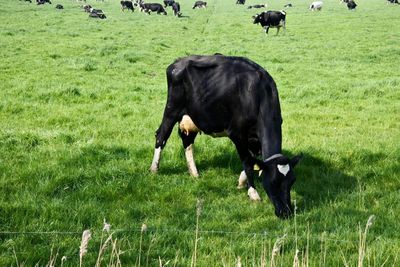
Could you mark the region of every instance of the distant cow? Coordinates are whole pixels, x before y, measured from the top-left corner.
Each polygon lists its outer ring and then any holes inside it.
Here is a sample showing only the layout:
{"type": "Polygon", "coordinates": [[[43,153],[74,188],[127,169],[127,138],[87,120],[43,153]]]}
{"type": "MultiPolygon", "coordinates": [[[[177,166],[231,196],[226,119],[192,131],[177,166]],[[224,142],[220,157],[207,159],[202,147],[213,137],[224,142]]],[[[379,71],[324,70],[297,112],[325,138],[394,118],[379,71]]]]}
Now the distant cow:
{"type": "Polygon", "coordinates": [[[236,3],[236,4],[243,5],[245,4],[245,0],[237,0],[236,3]]]}
{"type": "Polygon", "coordinates": [[[46,3],[52,4],[50,0],[36,0],[37,4],[38,5],[42,5],[46,3]]]}
{"type": "Polygon", "coordinates": [[[200,1],[196,1],[193,7],[193,9],[198,8],[206,8],[207,6],[207,2],[200,1]]]}
{"type": "Polygon", "coordinates": [[[95,9],[93,8],[89,5],[84,5],[83,8],[85,12],[89,13],[89,17],[93,18],[97,18],[104,19],[106,18],[106,16],[103,11],[104,10],[99,9],[95,9]]]}
{"type": "Polygon", "coordinates": [[[173,0],[164,0],[163,3],[164,1],[164,6],[165,8],[169,6],[171,6],[172,8],[172,6],[175,1],[173,0]]]}
{"type": "Polygon", "coordinates": [[[354,10],[355,9],[357,5],[353,0],[349,0],[347,3],[347,6],[349,10],[354,10]]]}
{"type": "Polygon", "coordinates": [[[400,4],[398,0],[387,0],[388,5],[389,3],[394,4],[400,4]]]}
{"type": "Polygon", "coordinates": [[[193,153],[193,144],[199,131],[215,137],[226,136],[234,143],[242,165],[242,171],[238,185],[247,187],[247,193],[251,200],[261,200],[255,188],[253,165],[257,164],[261,170],[260,174],[263,187],[274,206],[276,216],[286,218],[293,214],[293,207],[291,202],[290,191],[295,179],[294,168],[299,161],[301,157],[297,156],[291,159],[282,154],[282,122],[281,111],[277,87],[273,79],[266,70],[251,60],[241,57],[231,57],[220,55],[212,56],[190,56],[179,59],[167,67],[167,72],[168,95],[161,124],[156,132],[156,139],[153,159],[150,169],[155,174],[158,170],[162,152],[173,129],[174,125],[180,121],[178,132],[182,140],[189,171],[192,176],[198,176],[193,153]],[[181,125],[187,122],[191,125],[181,130],[181,125]]]}
{"type": "Polygon", "coordinates": [[[89,13],[89,17],[93,18],[106,19],[106,15],[104,13],[100,13],[93,12],[89,13]]]}
{"type": "Polygon", "coordinates": [[[151,14],[151,12],[157,12],[157,14],[161,14],[167,15],[167,13],[161,4],[157,3],[141,3],[140,6],[141,10],[146,13],[151,14]]]}
{"type": "Polygon", "coordinates": [[[180,11],[180,6],[179,2],[174,2],[172,6],[172,10],[173,10],[175,16],[180,17],[182,15],[180,11]]]}
{"type": "Polygon", "coordinates": [[[286,8],[292,7],[294,6],[290,3],[287,4],[283,6],[286,8]]]}
{"type": "Polygon", "coordinates": [[[322,1],[314,1],[316,2],[312,2],[309,8],[309,9],[313,11],[316,10],[320,11],[322,9],[323,3],[322,1]]]}
{"type": "Polygon", "coordinates": [[[59,4],[57,4],[55,8],[58,9],[63,9],[63,5],[59,4]]]}
{"type": "Polygon", "coordinates": [[[80,6],[83,8],[84,12],[90,13],[90,11],[92,8],[92,6],[90,5],[82,5],[84,6],[80,6]]]}
{"type": "Polygon", "coordinates": [[[106,16],[103,11],[104,10],[91,8],[90,9],[89,17],[94,18],[106,19],[106,16]]]}
{"type": "Polygon", "coordinates": [[[263,12],[260,14],[255,15],[257,16],[253,16],[254,20],[253,24],[257,24],[259,23],[265,30],[266,34],[268,34],[269,28],[277,28],[277,34],[278,34],[281,27],[285,30],[286,30],[286,12],[282,10],[280,11],[269,11],[263,12]]]}
{"type": "Polygon", "coordinates": [[[131,1],[122,1],[120,2],[122,11],[124,11],[125,9],[132,10],[130,11],[134,12],[133,2],[131,1]]]}
{"type": "Polygon", "coordinates": [[[252,5],[248,6],[248,9],[257,8],[265,8],[268,6],[264,4],[255,4],[257,5],[252,5]]]}

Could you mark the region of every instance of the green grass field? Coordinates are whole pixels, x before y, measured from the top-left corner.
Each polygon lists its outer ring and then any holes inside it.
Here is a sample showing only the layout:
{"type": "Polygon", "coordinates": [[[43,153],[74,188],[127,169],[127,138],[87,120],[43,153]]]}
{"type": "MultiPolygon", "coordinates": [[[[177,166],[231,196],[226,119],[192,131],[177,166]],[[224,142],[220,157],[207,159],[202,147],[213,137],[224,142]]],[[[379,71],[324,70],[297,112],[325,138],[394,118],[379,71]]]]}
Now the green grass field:
{"type": "MultiPolygon", "coordinates": [[[[79,266],[79,248],[83,231],[88,228],[93,233],[82,265],[94,266],[106,235],[102,233],[104,217],[111,226],[116,246],[124,252],[119,257],[123,266],[160,266],[160,261],[169,266],[190,266],[195,251],[197,266],[234,266],[239,256],[243,266],[296,266],[296,259],[305,266],[356,266],[359,262],[359,235],[371,214],[376,216],[367,236],[364,266],[400,266],[400,122],[400,6],[387,5],[385,0],[358,0],[357,11],[351,12],[337,0],[325,0],[322,12],[309,12],[307,1],[268,0],[268,10],[280,10],[288,1],[295,5],[287,13],[287,31],[276,36],[273,28],[267,37],[259,25],[253,25],[251,17],[260,10],[246,9],[247,5],[261,3],[251,0],[244,6],[235,6],[235,0],[208,0],[208,9],[192,10],[193,0],[179,0],[184,17],[177,19],[169,7],[167,16],[120,11],[119,1],[87,2],[107,13],[107,20],[90,19],[78,6],[83,3],[70,0],[54,0],[52,5],[39,6],[16,0],[1,0],[0,8],[0,266],[44,266],[56,255],[55,265],[60,267],[62,256],[68,257],[63,266],[79,266]],[[249,58],[265,68],[278,84],[283,118],[283,145],[286,155],[305,154],[296,171],[298,179],[292,191],[292,198],[297,204],[297,216],[288,220],[279,220],[264,192],[262,203],[250,203],[244,190],[236,189],[241,164],[232,143],[226,138],[215,139],[201,134],[196,141],[196,162],[201,175],[197,180],[188,175],[180,139],[174,130],[164,152],[159,173],[153,176],[149,171],[155,142],[154,133],[161,121],[167,94],[165,68],[177,58],[194,54],[212,54],[216,52],[249,58]],[[274,242],[286,233],[282,248],[273,252],[274,242]],[[197,218],[196,199],[202,199],[201,212],[197,218]],[[64,10],[55,10],[57,3],[64,4],[64,10]],[[143,222],[149,227],[146,232],[140,232],[143,222]],[[198,240],[195,246],[195,226],[198,225],[198,240]]],[[[110,265],[111,250],[110,245],[104,253],[103,266],[110,265]]]]}

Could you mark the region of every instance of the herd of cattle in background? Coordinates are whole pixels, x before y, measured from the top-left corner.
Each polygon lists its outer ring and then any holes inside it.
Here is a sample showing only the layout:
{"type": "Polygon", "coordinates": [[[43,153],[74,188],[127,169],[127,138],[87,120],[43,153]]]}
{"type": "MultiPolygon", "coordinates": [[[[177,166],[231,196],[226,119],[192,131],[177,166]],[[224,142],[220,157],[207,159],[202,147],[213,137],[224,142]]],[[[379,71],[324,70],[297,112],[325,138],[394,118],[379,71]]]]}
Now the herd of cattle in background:
{"type": "MultiPolygon", "coordinates": [[[[180,3],[173,0],[163,0],[164,5],[157,3],[145,3],[144,0],[122,0],[120,3],[122,11],[129,10],[133,12],[135,9],[139,9],[140,11],[150,15],[152,12],[167,15],[166,8],[171,7],[175,16],[180,17],[182,16],[180,3]]],[[[266,34],[268,34],[269,28],[277,28],[277,35],[279,32],[280,28],[286,29],[286,13],[283,9],[279,11],[264,11],[252,17],[254,20],[254,24],[260,24],[264,29],[266,34]]],[[[93,18],[106,19],[106,16],[103,10],[94,8],[90,5],[83,5],[82,8],[85,12],[89,13],[89,17],[93,18]]],[[[314,1],[309,5],[309,10],[314,11],[321,11],[323,6],[323,1],[314,1]]],[[[341,3],[346,3],[348,10],[354,10],[357,6],[354,0],[340,0],[341,3]]],[[[193,6],[192,9],[201,8],[207,8],[207,2],[203,1],[196,1],[193,6]]],[[[249,9],[254,9],[267,8],[267,4],[254,4],[247,7],[249,9]]],[[[42,5],[46,3],[51,4],[51,0],[36,0],[37,5],[42,5]]],[[[399,0],[386,0],[388,4],[399,4],[399,0]]],[[[236,5],[245,5],[246,0],[237,0],[236,5]]],[[[283,8],[290,8],[295,7],[290,3],[286,3],[283,8]]],[[[57,4],[56,9],[63,9],[62,4],[57,4]]],[[[32,2],[32,0],[23,0],[25,1],[32,2]]],[[[86,0],[76,0],[78,1],[82,1],[86,2],[86,0]]]]}
{"type": "MultiPolygon", "coordinates": [[[[163,0],[164,6],[159,3],[145,3],[144,0],[122,0],[120,3],[122,12],[126,9],[133,12],[136,8],[145,13],[150,15],[152,12],[167,15],[166,8],[171,7],[175,16],[180,17],[182,16],[180,3],[173,0],[163,0]]],[[[254,24],[260,24],[265,30],[267,35],[269,28],[277,28],[277,35],[282,27],[285,31],[286,19],[286,13],[283,9],[279,11],[265,11],[260,14],[253,15],[254,24]]],[[[105,19],[106,16],[102,10],[93,8],[91,5],[83,5],[82,7],[85,12],[89,13],[89,17],[94,18],[105,19]]],[[[323,1],[314,1],[309,5],[309,10],[314,11],[320,11],[323,6],[323,1]]],[[[354,0],[340,0],[341,3],[346,3],[348,10],[355,10],[357,6],[354,0]]],[[[207,8],[207,2],[203,1],[196,1],[193,6],[193,9],[200,8],[207,8]]],[[[256,4],[247,6],[248,9],[257,8],[255,9],[263,8],[267,8],[267,4],[256,4]]],[[[42,5],[46,3],[52,4],[50,0],[36,0],[37,5],[42,5]]],[[[388,4],[399,4],[399,0],[386,0],[388,4]]],[[[245,5],[246,0],[237,0],[236,5],[245,5]]],[[[291,8],[294,6],[290,3],[286,3],[283,8],[291,8]]],[[[63,9],[62,4],[57,4],[56,9],[63,9]]],[[[32,0],[23,0],[28,2],[32,2],[32,0]]],[[[87,0],[76,0],[85,2],[87,0]]]]}

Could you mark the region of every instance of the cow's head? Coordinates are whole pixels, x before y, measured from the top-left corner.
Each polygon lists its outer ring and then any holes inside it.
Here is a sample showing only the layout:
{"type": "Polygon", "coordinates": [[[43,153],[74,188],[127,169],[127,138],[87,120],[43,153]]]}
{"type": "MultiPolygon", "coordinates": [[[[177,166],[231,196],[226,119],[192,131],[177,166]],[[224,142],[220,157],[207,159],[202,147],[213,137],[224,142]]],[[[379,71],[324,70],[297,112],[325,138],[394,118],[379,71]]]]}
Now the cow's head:
{"type": "Polygon", "coordinates": [[[301,158],[303,156],[296,156],[290,159],[280,154],[277,154],[272,156],[262,163],[262,170],[261,177],[262,175],[263,186],[268,196],[273,204],[275,208],[275,214],[280,218],[287,218],[293,214],[293,208],[291,201],[290,190],[296,179],[294,172],[294,168],[301,158]]]}
{"type": "Polygon", "coordinates": [[[257,24],[261,22],[263,17],[263,13],[259,14],[257,14],[251,17],[254,19],[253,23],[256,24],[257,24]]]}

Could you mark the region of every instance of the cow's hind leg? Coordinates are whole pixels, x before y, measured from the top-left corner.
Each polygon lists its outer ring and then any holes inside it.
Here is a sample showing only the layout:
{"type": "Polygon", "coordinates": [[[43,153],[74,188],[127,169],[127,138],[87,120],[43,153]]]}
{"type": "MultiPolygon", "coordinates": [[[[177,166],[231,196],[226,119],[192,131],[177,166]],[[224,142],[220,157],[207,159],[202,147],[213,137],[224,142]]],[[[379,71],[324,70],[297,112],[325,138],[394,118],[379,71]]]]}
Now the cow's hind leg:
{"type": "Polygon", "coordinates": [[[168,94],[168,98],[164,112],[163,118],[160,126],[156,132],[156,141],[154,154],[152,163],[150,169],[153,172],[158,172],[159,164],[161,156],[161,152],[165,145],[171,133],[174,126],[182,117],[184,113],[184,109],[182,104],[184,103],[182,90],[177,90],[173,91],[170,83],[168,80],[168,88],[169,86],[168,94]]]}
{"type": "Polygon", "coordinates": [[[194,146],[194,141],[197,135],[197,132],[190,132],[187,134],[178,129],[178,132],[182,140],[183,146],[185,150],[185,156],[187,163],[188,168],[190,175],[194,177],[198,177],[199,176],[197,168],[194,159],[194,149],[193,144],[194,146]]]}

